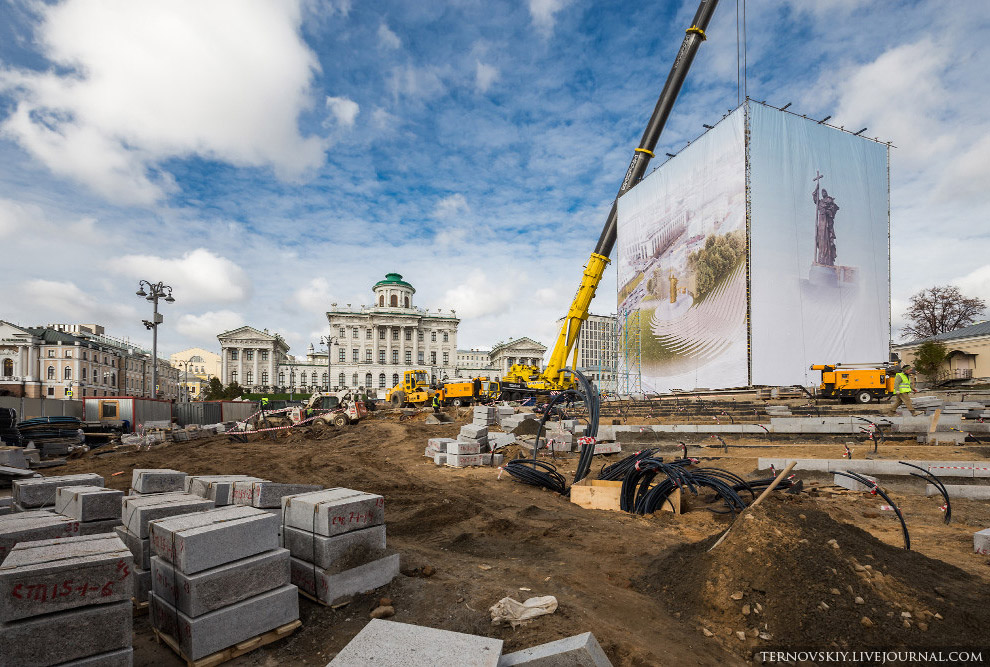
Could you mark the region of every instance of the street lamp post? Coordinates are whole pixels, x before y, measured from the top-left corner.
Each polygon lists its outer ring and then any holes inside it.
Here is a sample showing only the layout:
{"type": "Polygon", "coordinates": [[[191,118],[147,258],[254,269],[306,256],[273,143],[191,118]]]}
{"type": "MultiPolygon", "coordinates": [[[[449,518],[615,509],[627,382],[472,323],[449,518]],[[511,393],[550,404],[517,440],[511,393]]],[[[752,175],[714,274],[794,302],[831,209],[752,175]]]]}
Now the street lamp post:
{"type": "Polygon", "coordinates": [[[157,377],[158,373],[157,356],[157,328],[163,321],[162,315],[158,313],[158,302],[161,297],[168,303],[174,303],[175,299],[172,295],[172,287],[164,284],[163,282],[153,283],[141,279],[136,295],[154,303],[153,321],[143,320],[145,327],[153,332],[152,384],[152,399],[157,398],[157,377]],[[145,287],[149,288],[147,293],[145,287]]]}
{"type": "Polygon", "coordinates": [[[289,390],[290,396],[290,403],[293,399],[294,383],[294,368],[290,367],[290,374],[289,378],[290,382],[289,390]]]}
{"type": "Polygon", "coordinates": [[[184,365],[185,369],[185,377],[180,379],[180,383],[183,387],[186,395],[187,402],[190,402],[188,382],[189,384],[189,368],[190,364],[194,363],[192,359],[187,360],[176,360],[177,365],[184,365]]]}
{"type": "Polygon", "coordinates": [[[330,393],[332,385],[331,359],[332,351],[332,345],[339,343],[339,337],[335,336],[322,336],[320,339],[321,344],[326,344],[328,353],[328,365],[327,363],[328,375],[327,392],[330,393]]]}

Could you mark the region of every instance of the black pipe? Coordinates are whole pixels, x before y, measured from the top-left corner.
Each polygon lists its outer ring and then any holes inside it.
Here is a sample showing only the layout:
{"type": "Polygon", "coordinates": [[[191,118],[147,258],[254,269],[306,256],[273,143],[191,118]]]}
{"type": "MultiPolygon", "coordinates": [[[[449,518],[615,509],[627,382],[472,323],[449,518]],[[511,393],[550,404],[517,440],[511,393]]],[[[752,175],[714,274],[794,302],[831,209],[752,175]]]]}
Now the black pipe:
{"type": "Polygon", "coordinates": [[[865,486],[870,487],[870,492],[874,494],[878,494],[888,502],[895,512],[901,524],[905,544],[904,548],[910,551],[910,540],[908,530],[902,514],[899,508],[875,482],[862,476],[857,473],[835,471],[834,474],[847,477],[859,482],[865,486]]]}
{"type": "Polygon", "coordinates": [[[951,520],[951,506],[947,489],[939,478],[929,471],[916,465],[908,463],[903,461],[899,461],[900,464],[920,470],[923,474],[911,473],[910,474],[930,482],[939,490],[945,501],[946,510],[944,520],[944,524],[949,524],[951,520]]]}

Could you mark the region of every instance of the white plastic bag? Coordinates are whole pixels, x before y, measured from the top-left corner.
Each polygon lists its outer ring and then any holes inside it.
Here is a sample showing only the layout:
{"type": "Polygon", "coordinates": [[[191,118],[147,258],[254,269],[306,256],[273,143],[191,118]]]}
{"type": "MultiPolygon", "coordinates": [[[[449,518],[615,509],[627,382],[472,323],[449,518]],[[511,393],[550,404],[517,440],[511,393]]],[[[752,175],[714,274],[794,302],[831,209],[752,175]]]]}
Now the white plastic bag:
{"type": "Polygon", "coordinates": [[[531,597],[524,602],[520,602],[510,597],[505,597],[490,608],[493,624],[508,623],[514,628],[527,623],[533,619],[540,616],[553,613],[558,607],[557,599],[553,596],[531,597]]]}

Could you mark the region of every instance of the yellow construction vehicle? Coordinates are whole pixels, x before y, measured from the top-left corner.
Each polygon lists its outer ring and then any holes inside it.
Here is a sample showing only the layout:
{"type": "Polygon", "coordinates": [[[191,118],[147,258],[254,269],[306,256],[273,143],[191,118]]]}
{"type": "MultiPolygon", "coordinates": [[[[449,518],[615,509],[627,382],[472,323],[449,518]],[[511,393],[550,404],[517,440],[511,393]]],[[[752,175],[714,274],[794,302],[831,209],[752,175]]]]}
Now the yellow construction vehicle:
{"type": "Polygon", "coordinates": [[[500,394],[499,383],[489,381],[487,377],[482,376],[477,378],[444,382],[437,392],[441,405],[459,407],[478,402],[484,402],[498,399],[500,394]]]}
{"type": "Polygon", "coordinates": [[[430,388],[429,373],[425,370],[407,370],[398,384],[387,390],[385,398],[388,403],[397,408],[410,406],[421,407],[427,405],[435,392],[430,388]]]}
{"type": "Polygon", "coordinates": [[[849,364],[837,363],[831,364],[812,365],[809,369],[821,371],[821,383],[818,389],[820,395],[831,398],[837,398],[842,402],[855,402],[864,404],[884,399],[893,393],[895,370],[890,364],[883,363],[873,364],[849,364]]]}
{"type": "Polygon", "coordinates": [[[576,345],[582,324],[588,318],[590,305],[605,271],[616,238],[618,198],[643,179],[659,138],[699,47],[706,38],[705,32],[719,0],[702,0],[681,45],[650,119],[613,203],[598,242],[585,267],[582,280],[568,312],[546,367],[542,372],[535,366],[513,366],[502,380],[503,398],[517,399],[529,394],[568,389],[574,385],[574,376],[566,372],[569,359],[571,368],[576,368],[578,350],[576,345]]]}

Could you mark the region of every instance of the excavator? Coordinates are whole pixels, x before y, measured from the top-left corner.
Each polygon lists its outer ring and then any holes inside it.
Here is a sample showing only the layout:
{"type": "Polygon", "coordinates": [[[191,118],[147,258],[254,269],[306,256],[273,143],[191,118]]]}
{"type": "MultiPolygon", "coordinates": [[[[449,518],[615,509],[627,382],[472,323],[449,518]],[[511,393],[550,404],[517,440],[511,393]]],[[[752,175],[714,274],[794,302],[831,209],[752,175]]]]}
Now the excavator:
{"type": "Polygon", "coordinates": [[[582,325],[589,315],[589,308],[609,262],[609,257],[616,239],[618,199],[642,179],[652,158],[659,138],[701,43],[706,40],[706,31],[719,0],[702,0],[679,50],[640,142],[633,154],[632,159],[609,213],[597,244],[585,266],[581,282],[569,309],[545,369],[541,372],[538,366],[514,364],[502,379],[503,398],[521,398],[526,395],[539,394],[571,389],[575,383],[573,376],[566,368],[570,357],[571,369],[577,366],[577,341],[582,325]]]}

